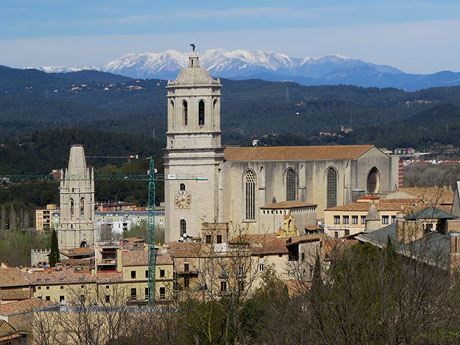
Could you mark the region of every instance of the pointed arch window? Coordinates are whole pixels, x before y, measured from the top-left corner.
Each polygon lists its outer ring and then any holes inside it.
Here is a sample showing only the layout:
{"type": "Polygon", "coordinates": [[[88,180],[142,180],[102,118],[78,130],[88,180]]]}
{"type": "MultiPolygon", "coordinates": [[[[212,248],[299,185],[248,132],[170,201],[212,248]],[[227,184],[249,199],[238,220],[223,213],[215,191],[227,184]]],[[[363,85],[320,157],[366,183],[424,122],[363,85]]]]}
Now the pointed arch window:
{"type": "Polygon", "coordinates": [[[198,123],[199,121],[199,126],[204,126],[205,124],[205,104],[203,100],[200,100],[198,110],[199,116],[198,123]]]}
{"type": "Polygon", "coordinates": [[[332,207],[337,205],[337,173],[335,169],[331,167],[330,167],[327,172],[327,208],[332,207]]]}
{"type": "Polygon", "coordinates": [[[185,191],[186,189],[186,187],[184,183],[181,183],[180,186],[180,191],[185,191]]]}
{"type": "Polygon", "coordinates": [[[254,220],[255,218],[255,194],[256,176],[254,172],[252,171],[248,171],[245,175],[245,195],[246,201],[245,199],[246,211],[246,219],[250,220],[254,220]]]}
{"type": "Polygon", "coordinates": [[[296,200],[296,193],[297,189],[296,180],[296,176],[295,172],[291,169],[289,169],[286,174],[286,199],[287,201],[296,200]]]}
{"type": "Polygon", "coordinates": [[[182,113],[183,117],[183,125],[186,126],[188,125],[188,106],[187,101],[184,100],[182,105],[183,105],[182,113]]]}
{"type": "Polygon", "coordinates": [[[182,219],[180,221],[180,236],[184,236],[182,235],[186,234],[186,220],[182,219]]]}

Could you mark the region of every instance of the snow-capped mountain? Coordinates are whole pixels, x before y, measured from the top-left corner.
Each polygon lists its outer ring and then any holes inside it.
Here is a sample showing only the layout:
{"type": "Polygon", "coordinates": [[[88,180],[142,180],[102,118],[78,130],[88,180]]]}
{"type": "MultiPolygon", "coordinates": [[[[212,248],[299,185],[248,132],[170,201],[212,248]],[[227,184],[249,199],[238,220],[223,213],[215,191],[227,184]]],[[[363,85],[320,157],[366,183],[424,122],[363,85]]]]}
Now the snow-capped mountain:
{"type": "MultiPolygon", "coordinates": [[[[347,69],[358,66],[371,66],[378,71],[389,73],[403,73],[391,66],[378,66],[355,59],[351,59],[338,55],[332,55],[319,58],[294,58],[286,55],[273,52],[265,52],[258,50],[247,51],[243,50],[225,51],[221,49],[211,49],[199,54],[201,66],[209,70],[213,76],[236,79],[244,79],[258,77],[265,79],[282,80],[298,77],[317,78],[323,77],[329,73],[343,68],[347,69]]],[[[106,64],[102,66],[99,70],[137,78],[155,78],[174,79],[179,71],[187,65],[189,53],[180,53],[171,49],[161,53],[128,54],[106,64]]]]}
{"type": "MultiPolygon", "coordinates": [[[[212,49],[199,53],[201,66],[209,70],[213,76],[232,79],[249,79],[256,78],[271,81],[293,81],[305,85],[331,85],[344,84],[368,87],[393,87],[411,90],[437,86],[447,86],[460,85],[460,73],[445,72],[428,75],[414,74],[408,74],[388,65],[378,65],[357,59],[353,59],[338,55],[332,55],[316,58],[309,57],[299,58],[290,57],[279,53],[256,50],[239,50],[227,51],[220,49],[212,49]]],[[[183,53],[173,50],[168,50],[160,53],[128,54],[98,67],[40,67],[41,71],[58,73],[63,72],[72,72],[90,69],[112,73],[135,78],[146,79],[150,78],[174,80],[180,70],[187,66],[189,53],[183,53]]]]}

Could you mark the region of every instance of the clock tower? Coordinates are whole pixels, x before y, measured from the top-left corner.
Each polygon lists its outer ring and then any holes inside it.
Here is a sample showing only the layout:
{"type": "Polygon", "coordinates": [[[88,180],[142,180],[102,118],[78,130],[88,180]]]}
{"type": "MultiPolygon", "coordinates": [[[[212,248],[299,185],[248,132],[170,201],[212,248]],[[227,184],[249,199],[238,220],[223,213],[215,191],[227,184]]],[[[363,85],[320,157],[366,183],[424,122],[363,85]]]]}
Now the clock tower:
{"type": "Polygon", "coordinates": [[[186,235],[196,237],[200,235],[203,222],[217,222],[222,221],[223,210],[219,208],[223,203],[223,175],[222,166],[224,158],[221,142],[220,114],[221,94],[221,84],[219,79],[215,80],[206,69],[200,67],[198,54],[191,52],[188,67],[181,71],[175,81],[168,82],[167,89],[168,115],[167,144],[164,153],[165,165],[165,177],[178,180],[170,180],[165,183],[165,208],[166,241],[175,241],[186,235]],[[207,181],[196,181],[192,178],[201,178],[207,181]]]}

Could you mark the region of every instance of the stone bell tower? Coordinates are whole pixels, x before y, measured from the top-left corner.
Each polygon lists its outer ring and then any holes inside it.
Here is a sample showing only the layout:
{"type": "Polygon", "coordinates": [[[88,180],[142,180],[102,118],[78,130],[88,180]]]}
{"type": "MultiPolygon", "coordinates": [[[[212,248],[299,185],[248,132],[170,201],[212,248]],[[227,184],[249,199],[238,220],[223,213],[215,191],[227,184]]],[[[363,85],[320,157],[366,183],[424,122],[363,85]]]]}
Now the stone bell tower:
{"type": "Polygon", "coordinates": [[[203,222],[212,222],[221,220],[223,214],[219,206],[223,204],[222,178],[223,149],[221,145],[220,111],[221,99],[221,85],[220,80],[215,80],[207,70],[200,67],[198,55],[193,51],[189,58],[189,66],[181,71],[175,81],[168,83],[167,88],[168,116],[167,143],[164,153],[165,165],[165,177],[179,179],[175,181],[169,181],[165,183],[165,205],[166,241],[175,241],[185,234],[199,237],[203,222]],[[193,177],[205,178],[207,181],[178,180],[193,177]]]}
{"type": "Polygon", "coordinates": [[[94,187],[94,173],[93,169],[87,168],[86,163],[84,150],[81,145],[74,145],[71,147],[68,167],[65,171],[61,170],[60,195],[60,218],[58,232],[59,249],[64,249],[94,246],[96,238],[96,227],[94,213],[94,204],[95,200],[94,187]]]}

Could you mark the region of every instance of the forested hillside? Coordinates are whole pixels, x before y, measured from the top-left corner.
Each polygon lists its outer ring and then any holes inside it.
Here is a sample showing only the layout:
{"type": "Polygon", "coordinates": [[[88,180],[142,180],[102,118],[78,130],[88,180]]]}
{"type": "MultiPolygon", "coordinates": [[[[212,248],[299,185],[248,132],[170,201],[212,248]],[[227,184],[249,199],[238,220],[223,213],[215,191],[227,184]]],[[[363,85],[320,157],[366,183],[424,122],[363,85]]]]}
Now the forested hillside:
{"type": "MultiPolygon", "coordinates": [[[[259,80],[222,80],[222,131],[224,144],[249,145],[254,137],[269,145],[351,143],[373,143],[390,148],[408,146],[424,149],[434,146],[457,145],[458,113],[457,108],[460,104],[460,87],[434,88],[413,92],[390,88],[381,89],[350,86],[303,86],[290,82],[270,82],[259,80]],[[354,128],[352,133],[335,136],[323,136],[320,132],[339,133],[341,126],[354,128]]],[[[123,133],[152,137],[153,133],[159,142],[163,144],[166,128],[166,80],[137,80],[100,72],[86,71],[63,74],[49,74],[34,70],[22,70],[0,67],[0,139],[28,134],[32,131],[59,128],[96,129],[104,132],[123,133]]]]}

